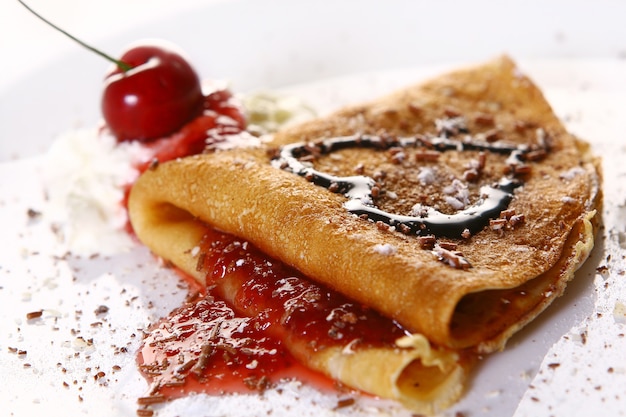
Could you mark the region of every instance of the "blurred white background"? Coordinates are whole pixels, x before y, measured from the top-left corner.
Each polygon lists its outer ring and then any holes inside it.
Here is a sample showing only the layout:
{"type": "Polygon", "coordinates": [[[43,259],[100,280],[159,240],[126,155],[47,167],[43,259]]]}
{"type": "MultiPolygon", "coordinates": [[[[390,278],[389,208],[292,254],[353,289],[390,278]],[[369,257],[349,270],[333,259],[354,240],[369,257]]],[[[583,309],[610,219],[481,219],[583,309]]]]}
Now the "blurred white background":
{"type": "MultiPolygon", "coordinates": [[[[424,67],[481,61],[506,52],[517,60],[551,60],[624,61],[626,57],[626,2],[618,0],[550,0],[457,1],[453,0],[136,0],[26,0],[31,7],[83,41],[117,57],[129,43],[146,38],[162,38],[177,44],[186,51],[202,79],[227,79],[240,92],[261,88],[275,88],[342,75],[392,69],[424,67]]],[[[41,22],[15,0],[1,0],[0,6],[0,159],[25,156],[24,148],[12,138],[18,132],[32,154],[45,150],[51,138],[69,128],[95,125],[100,118],[99,99],[104,75],[110,64],[41,22]]]]}
{"type": "MultiPolygon", "coordinates": [[[[121,33],[144,23],[161,19],[174,13],[183,12],[199,5],[218,2],[215,0],[33,0],[23,0],[33,9],[51,21],[89,44],[96,46],[104,39],[117,33],[121,33]]],[[[3,0],[0,4],[0,53],[2,65],[0,69],[0,89],[12,81],[51,61],[78,49],[76,44],[46,25],[31,14],[16,0],[3,0]]]]}
{"type": "MultiPolygon", "coordinates": [[[[154,22],[171,24],[200,36],[214,34],[212,27],[226,28],[224,39],[206,38],[208,51],[211,43],[232,41],[232,35],[248,37],[247,42],[236,44],[256,47],[259,39],[279,43],[298,37],[298,31],[317,25],[320,33],[319,43],[303,38],[302,47],[323,46],[332,55],[336,45],[324,38],[323,33],[330,27],[330,33],[339,25],[345,25],[344,39],[338,39],[341,44],[363,32],[363,25],[376,25],[383,43],[388,39],[418,36],[415,43],[392,45],[376,44],[376,39],[372,39],[372,50],[346,49],[356,55],[350,58],[357,63],[380,67],[383,63],[361,57],[367,52],[386,61],[391,56],[391,65],[421,64],[425,61],[462,60],[505,51],[524,58],[626,58],[626,26],[622,23],[626,12],[626,2],[615,0],[586,1],[574,0],[487,1],[479,0],[468,2],[449,0],[438,1],[366,0],[324,0],[303,2],[274,0],[25,0],[31,7],[74,35],[95,46],[109,47],[106,41],[154,22]],[[180,21],[195,15],[196,10],[205,17],[205,27],[186,26],[180,21]],[[208,6],[216,6],[221,10],[214,21],[208,6]],[[335,13],[345,8],[353,8],[351,19],[345,20],[346,13],[335,13]],[[273,28],[265,27],[266,14],[273,16],[268,22],[273,28]],[[341,22],[334,19],[333,15],[345,17],[341,22]],[[277,38],[267,37],[270,30],[277,38]],[[251,11],[242,15],[241,9],[251,11]]],[[[35,18],[15,0],[3,0],[0,4],[0,89],[47,63],[78,50],[77,45],[35,18]]],[[[158,30],[144,31],[145,35],[160,34],[158,30]]],[[[232,54],[246,54],[252,51],[240,50],[232,54]]],[[[120,47],[135,39],[128,37],[120,47]]]]}

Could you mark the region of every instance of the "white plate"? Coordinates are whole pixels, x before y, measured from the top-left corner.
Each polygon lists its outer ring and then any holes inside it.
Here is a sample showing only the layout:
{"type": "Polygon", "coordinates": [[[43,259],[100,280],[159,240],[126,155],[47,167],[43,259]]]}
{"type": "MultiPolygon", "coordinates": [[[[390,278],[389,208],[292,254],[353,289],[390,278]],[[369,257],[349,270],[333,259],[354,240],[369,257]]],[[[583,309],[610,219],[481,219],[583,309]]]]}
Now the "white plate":
{"type": "MultiPolygon", "coordinates": [[[[603,156],[606,182],[605,227],[599,234],[599,246],[568,290],[542,317],[513,338],[505,351],[491,356],[476,370],[465,398],[447,414],[462,412],[469,416],[581,415],[601,409],[608,415],[623,415],[626,380],[626,292],[624,274],[626,202],[622,180],[626,175],[625,152],[626,63],[615,59],[620,49],[619,9],[595,8],[594,20],[587,20],[585,4],[557,2],[546,7],[479,3],[452,6],[450,2],[367,1],[273,2],[221,2],[177,16],[176,20],[154,22],[103,43],[111,51],[140,38],[158,36],[174,41],[189,52],[203,77],[230,78],[236,91],[293,86],[284,89],[326,109],[348,102],[368,98],[436,72],[455,63],[481,60],[503,51],[512,54],[545,91],[558,113],[573,132],[591,141],[596,152],[603,156]],[[606,274],[595,273],[597,266],[607,266],[606,274]],[[566,15],[555,24],[556,13],[566,15]]],[[[136,398],[147,388],[136,369],[134,351],[140,343],[142,329],[177,305],[185,295],[170,272],[157,265],[146,251],[136,246],[131,252],[96,258],[65,256],[49,223],[28,218],[27,211],[46,205],[40,175],[42,159],[32,158],[0,164],[0,305],[4,306],[0,326],[0,400],[7,415],[134,415],[136,398]],[[44,309],[43,318],[27,322],[26,313],[44,309]],[[95,314],[98,305],[107,305],[110,311],[102,317],[95,314]],[[12,352],[13,347],[27,352],[24,356],[12,352]],[[94,379],[100,370],[106,376],[94,379]]],[[[106,64],[79,51],[45,66],[0,93],[0,160],[31,156],[46,150],[56,134],[80,126],[94,126],[99,122],[98,104],[100,83],[106,64]],[[67,72],[66,62],[73,62],[72,71],[67,72]]],[[[290,415],[375,414],[397,411],[393,405],[370,402],[332,412],[337,398],[295,389],[259,398],[213,398],[200,396],[173,403],[158,415],[259,415],[273,409],[273,415],[290,415]]]]}

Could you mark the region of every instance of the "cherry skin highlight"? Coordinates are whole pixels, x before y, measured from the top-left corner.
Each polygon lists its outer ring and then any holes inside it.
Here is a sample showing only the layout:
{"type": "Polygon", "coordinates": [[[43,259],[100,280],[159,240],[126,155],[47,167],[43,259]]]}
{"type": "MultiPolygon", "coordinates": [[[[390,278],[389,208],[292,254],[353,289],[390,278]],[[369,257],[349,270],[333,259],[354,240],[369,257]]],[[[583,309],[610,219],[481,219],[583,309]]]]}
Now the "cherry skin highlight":
{"type": "Polygon", "coordinates": [[[124,71],[117,65],[106,76],[101,105],[105,121],[114,136],[120,141],[136,140],[148,141],[168,135],[178,130],[186,123],[201,113],[203,106],[203,97],[199,76],[184,57],[171,47],[158,45],[144,45],[131,48],[122,55],[120,61],[131,66],[130,70],[124,71]]]}

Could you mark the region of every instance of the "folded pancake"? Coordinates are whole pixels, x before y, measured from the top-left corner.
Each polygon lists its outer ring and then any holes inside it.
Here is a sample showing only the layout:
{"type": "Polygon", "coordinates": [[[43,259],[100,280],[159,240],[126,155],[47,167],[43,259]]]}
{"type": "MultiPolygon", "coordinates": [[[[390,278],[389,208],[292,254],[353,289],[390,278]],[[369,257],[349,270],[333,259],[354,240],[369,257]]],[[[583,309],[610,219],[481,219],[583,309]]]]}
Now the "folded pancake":
{"type": "Polygon", "coordinates": [[[408,335],[402,327],[373,310],[307,279],[282,263],[269,258],[253,246],[228,234],[222,234],[207,227],[199,248],[196,270],[204,274],[211,293],[229,303],[235,311],[247,317],[263,317],[268,323],[266,331],[283,342],[293,356],[310,368],[321,372],[346,385],[379,396],[398,400],[410,408],[425,413],[435,412],[454,402],[460,396],[467,371],[474,359],[467,354],[432,346],[423,335],[408,335]]]}
{"type": "MultiPolygon", "coordinates": [[[[363,105],[349,107],[329,116],[278,133],[268,146],[221,151],[165,163],[143,174],[132,189],[128,208],[136,236],[156,253],[202,281],[206,278],[197,272],[190,250],[202,238],[202,223],[244,239],[310,278],[374,309],[437,347],[488,352],[502,347],[507,339],[558,297],[592,249],[600,200],[599,164],[585,143],[567,133],[537,87],[505,56],[482,65],[456,71],[363,105]]],[[[373,363],[362,361],[345,373],[362,377],[357,368],[386,367],[386,358],[373,363]]],[[[331,374],[342,354],[332,354],[335,359],[322,361],[331,374]]]]}
{"type": "Polygon", "coordinates": [[[227,302],[235,312],[245,317],[258,317],[262,314],[268,323],[268,333],[282,342],[293,356],[307,367],[320,372],[345,385],[380,397],[397,400],[407,407],[421,413],[431,414],[450,406],[461,396],[467,375],[476,358],[472,354],[433,346],[421,335],[408,335],[401,326],[369,309],[315,284],[281,263],[268,258],[257,249],[232,235],[219,232],[174,206],[165,204],[159,211],[158,217],[165,216],[169,221],[156,221],[149,227],[158,237],[150,247],[156,254],[161,254],[188,274],[211,289],[211,294],[227,302]],[[329,337],[336,329],[341,333],[341,337],[329,337]]]}

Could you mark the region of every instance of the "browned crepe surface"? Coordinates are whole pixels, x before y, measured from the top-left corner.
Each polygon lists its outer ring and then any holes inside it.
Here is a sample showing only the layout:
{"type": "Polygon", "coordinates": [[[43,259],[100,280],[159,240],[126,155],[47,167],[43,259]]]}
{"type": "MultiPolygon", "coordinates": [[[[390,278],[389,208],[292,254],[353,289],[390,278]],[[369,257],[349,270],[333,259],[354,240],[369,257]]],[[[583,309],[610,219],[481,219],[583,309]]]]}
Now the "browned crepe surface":
{"type": "MultiPolygon", "coordinates": [[[[376,309],[436,343],[455,348],[475,347],[484,351],[500,348],[511,334],[545,308],[561,291],[593,247],[594,214],[600,200],[597,164],[586,144],[567,133],[536,86],[518,70],[510,59],[503,57],[477,67],[461,70],[365,104],[344,109],[332,115],[277,134],[267,148],[222,151],[163,164],[142,176],[131,193],[129,204],[132,223],[140,239],[160,255],[172,260],[189,249],[169,243],[163,232],[178,234],[176,224],[196,217],[217,228],[249,240],[265,252],[299,269],[306,275],[376,309]],[[415,236],[403,234],[350,214],[343,205],[347,199],[294,174],[271,166],[269,149],[293,142],[311,141],[356,133],[396,135],[438,135],[437,121],[463,116],[471,137],[503,143],[536,145],[544,139],[550,148],[545,157],[529,163],[531,171],[524,175],[524,185],[516,189],[509,207],[525,217],[523,222],[496,231],[489,227],[468,237],[438,239],[439,243],[452,242],[472,268],[455,268],[442,261],[415,236]]],[[[463,180],[468,164],[480,157],[477,152],[444,151],[434,162],[416,161],[415,153],[423,150],[406,150],[407,157],[397,164],[387,151],[350,149],[317,159],[316,167],[339,174],[353,174],[356,169],[370,176],[382,171],[386,172],[383,188],[387,193],[376,202],[386,210],[405,214],[416,203],[435,206],[443,212],[455,212],[446,203],[444,188],[456,178],[468,187],[470,204],[480,199],[479,186],[495,182],[507,167],[506,156],[486,152],[484,168],[475,182],[463,180]],[[436,169],[436,181],[425,186],[415,179],[424,165],[436,169]]]]}

